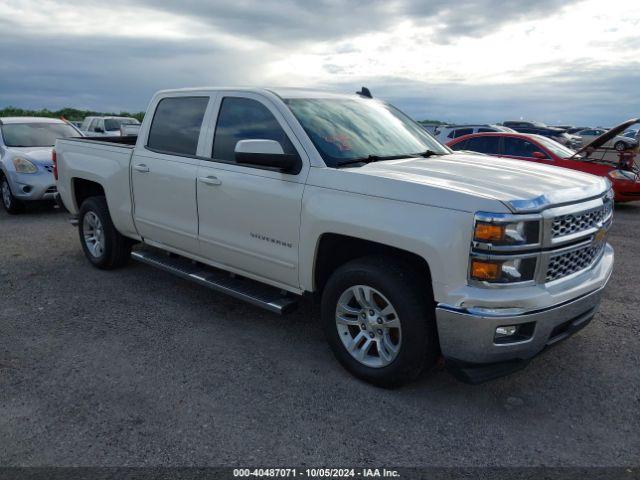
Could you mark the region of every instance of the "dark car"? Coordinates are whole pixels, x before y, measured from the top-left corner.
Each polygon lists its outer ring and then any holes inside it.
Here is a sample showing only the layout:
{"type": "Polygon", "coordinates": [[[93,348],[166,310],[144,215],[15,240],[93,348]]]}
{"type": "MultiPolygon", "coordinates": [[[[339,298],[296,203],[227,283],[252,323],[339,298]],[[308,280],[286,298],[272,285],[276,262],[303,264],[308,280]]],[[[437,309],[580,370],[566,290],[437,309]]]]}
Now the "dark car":
{"type": "Polygon", "coordinates": [[[504,121],[503,125],[521,133],[535,134],[550,137],[558,136],[566,131],[561,128],[551,127],[541,122],[519,121],[504,121]]]}
{"type": "Polygon", "coordinates": [[[534,134],[539,135],[553,139],[564,145],[575,149],[581,146],[580,138],[574,135],[567,133],[565,129],[562,128],[552,127],[540,122],[522,121],[504,121],[503,125],[512,129],[519,133],[534,134]]]}

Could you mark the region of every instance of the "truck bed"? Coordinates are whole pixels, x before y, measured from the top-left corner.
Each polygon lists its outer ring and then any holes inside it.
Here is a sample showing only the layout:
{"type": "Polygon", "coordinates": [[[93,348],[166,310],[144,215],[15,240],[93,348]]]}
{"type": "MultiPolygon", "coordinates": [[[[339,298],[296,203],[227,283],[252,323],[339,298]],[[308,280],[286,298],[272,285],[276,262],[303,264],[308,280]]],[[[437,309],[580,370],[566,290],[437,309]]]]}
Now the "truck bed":
{"type": "Polygon", "coordinates": [[[113,218],[114,223],[120,232],[132,236],[136,235],[132,217],[132,205],[130,185],[130,163],[137,137],[104,137],[100,136],[57,139],[55,147],[58,165],[58,179],[57,184],[60,197],[65,206],[73,215],[77,215],[80,207],[76,193],[80,190],[90,188],[103,190],[113,218]],[[91,183],[94,187],[87,187],[87,183],[91,183]],[[82,182],[83,187],[79,187],[78,182],[82,182]]]}

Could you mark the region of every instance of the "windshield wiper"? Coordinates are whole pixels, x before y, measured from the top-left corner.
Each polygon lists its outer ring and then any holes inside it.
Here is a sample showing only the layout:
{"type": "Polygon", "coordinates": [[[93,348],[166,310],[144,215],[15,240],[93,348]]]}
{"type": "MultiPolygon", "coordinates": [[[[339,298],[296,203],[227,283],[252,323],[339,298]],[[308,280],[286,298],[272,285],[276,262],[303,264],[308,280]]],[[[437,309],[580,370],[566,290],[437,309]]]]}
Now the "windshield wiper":
{"type": "Polygon", "coordinates": [[[415,154],[413,155],[416,156],[426,158],[433,156],[437,156],[444,155],[444,153],[441,153],[430,150],[427,150],[421,153],[415,154]]]}
{"type": "Polygon", "coordinates": [[[374,162],[389,160],[394,160],[414,157],[417,155],[411,154],[404,154],[400,155],[389,155],[387,156],[369,155],[366,157],[356,158],[348,160],[340,163],[336,166],[340,167],[353,164],[362,163],[366,164],[374,162]]]}

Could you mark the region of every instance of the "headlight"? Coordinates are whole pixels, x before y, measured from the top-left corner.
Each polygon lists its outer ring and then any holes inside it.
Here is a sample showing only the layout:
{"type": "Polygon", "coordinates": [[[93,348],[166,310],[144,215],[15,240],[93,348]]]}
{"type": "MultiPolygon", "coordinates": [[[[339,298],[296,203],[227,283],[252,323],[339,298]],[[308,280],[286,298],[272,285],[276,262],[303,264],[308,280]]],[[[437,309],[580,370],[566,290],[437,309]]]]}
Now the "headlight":
{"type": "Polygon", "coordinates": [[[636,181],[637,177],[635,173],[631,171],[621,170],[613,170],[608,173],[609,177],[617,180],[621,180],[636,181]]]}
{"type": "Polygon", "coordinates": [[[13,164],[16,172],[19,173],[29,174],[36,173],[38,170],[35,164],[28,160],[23,158],[18,157],[13,159],[13,164]]]}
{"type": "Polygon", "coordinates": [[[538,254],[533,252],[541,247],[541,228],[542,216],[538,214],[525,215],[501,214],[478,212],[475,216],[472,249],[469,266],[469,277],[470,281],[494,284],[512,284],[526,282],[534,280],[537,263],[538,254]]]}
{"type": "Polygon", "coordinates": [[[532,247],[540,244],[540,218],[530,219],[515,220],[513,216],[505,215],[500,215],[480,212],[475,215],[474,235],[473,239],[477,248],[491,250],[497,247],[506,247],[505,250],[509,247],[532,247]]]}
{"type": "Polygon", "coordinates": [[[537,256],[533,256],[526,258],[519,257],[517,258],[493,259],[471,258],[470,271],[470,278],[477,281],[502,284],[505,283],[516,283],[529,281],[534,279],[536,267],[537,256]]]}

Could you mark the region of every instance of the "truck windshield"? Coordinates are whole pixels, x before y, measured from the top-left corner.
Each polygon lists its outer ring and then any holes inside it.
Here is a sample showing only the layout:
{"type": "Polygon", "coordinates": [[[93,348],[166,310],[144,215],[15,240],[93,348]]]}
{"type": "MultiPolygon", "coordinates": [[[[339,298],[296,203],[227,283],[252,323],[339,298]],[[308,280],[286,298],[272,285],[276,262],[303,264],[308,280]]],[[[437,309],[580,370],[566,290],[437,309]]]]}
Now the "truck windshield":
{"type": "Polygon", "coordinates": [[[46,123],[15,123],[5,124],[0,127],[5,145],[9,147],[49,147],[53,146],[57,138],[80,137],[80,133],[70,125],[63,123],[46,123]]]}
{"type": "Polygon", "coordinates": [[[392,106],[376,100],[368,99],[308,99],[297,98],[284,100],[309,136],[328,166],[335,167],[352,163],[356,160],[371,161],[378,159],[403,158],[425,154],[450,154],[450,150],[442,145],[425,131],[422,127],[392,106]]]}
{"type": "Polygon", "coordinates": [[[115,131],[120,129],[121,125],[136,125],[140,123],[137,120],[132,118],[123,118],[115,119],[105,119],[104,123],[106,131],[115,131]]]}

